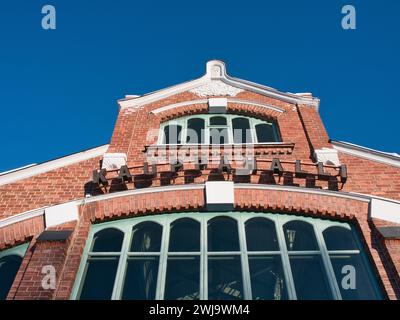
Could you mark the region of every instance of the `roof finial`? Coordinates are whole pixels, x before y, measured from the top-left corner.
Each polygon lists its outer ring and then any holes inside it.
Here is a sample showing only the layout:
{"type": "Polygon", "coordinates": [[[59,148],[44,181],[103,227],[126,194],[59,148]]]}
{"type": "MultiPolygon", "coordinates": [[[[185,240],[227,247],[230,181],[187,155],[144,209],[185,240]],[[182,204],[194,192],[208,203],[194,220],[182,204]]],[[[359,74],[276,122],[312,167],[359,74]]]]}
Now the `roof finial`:
{"type": "Polygon", "coordinates": [[[212,79],[220,79],[226,77],[226,71],[225,64],[223,61],[219,60],[211,60],[207,62],[206,69],[206,76],[207,76],[212,79]]]}

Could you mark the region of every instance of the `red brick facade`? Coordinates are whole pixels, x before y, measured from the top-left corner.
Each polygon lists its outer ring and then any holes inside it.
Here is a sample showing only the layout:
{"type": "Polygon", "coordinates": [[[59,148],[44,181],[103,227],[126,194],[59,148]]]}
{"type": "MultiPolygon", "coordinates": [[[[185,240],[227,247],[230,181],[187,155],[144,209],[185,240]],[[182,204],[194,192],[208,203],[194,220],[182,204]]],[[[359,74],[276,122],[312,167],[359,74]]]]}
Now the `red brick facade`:
{"type": "MultiPolygon", "coordinates": [[[[144,192],[128,193],[125,189],[135,189],[134,184],[130,184],[124,189],[110,187],[107,191],[119,196],[109,198],[99,195],[90,198],[89,203],[84,203],[87,185],[91,179],[93,170],[99,170],[102,157],[100,156],[0,186],[0,222],[27,211],[64,203],[71,200],[78,200],[79,220],[61,225],[55,229],[74,231],[66,241],[35,242],[37,238],[46,227],[43,215],[0,225],[0,251],[30,240],[30,245],[7,299],[69,299],[90,228],[93,223],[142,215],[205,210],[206,200],[202,186],[207,179],[207,171],[188,182],[184,176],[178,176],[170,185],[182,185],[182,189],[172,191],[159,180],[153,182],[144,192]],[[46,290],[41,287],[43,275],[42,268],[45,264],[55,266],[57,279],[55,289],[46,290]],[[185,190],[184,185],[197,185],[200,187],[185,190]]],[[[234,208],[239,211],[283,212],[295,215],[322,217],[353,222],[359,228],[366,250],[374,264],[373,268],[388,298],[400,299],[400,240],[383,238],[377,230],[380,225],[395,226],[392,222],[375,220],[369,217],[370,203],[361,197],[345,197],[352,193],[361,193],[367,196],[377,196],[400,201],[400,168],[339,152],[340,163],[347,166],[348,178],[343,188],[329,186],[328,182],[317,182],[315,188],[308,188],[304,179],[295,178],[289,183],[298,185],[287,189],[285,180],[275,177],[264,183],[257,177],[251,177],[250,181],[245,181],[251,188],[236,186],[234,208]],[[275,188],[263,188],[263,186],[274,186],[275,188]],[[311,192],[317,190],[324,192],[311,192]]],[[[316,108],[307,104],[293,103],[248,90],[243,90],[234,96],[234,101],[228,101],[227,112],[276,121],[284,145],[256,147],[256,157],[266,160],[265,170],[272,158],[280,158],[293,172],[295,160],[300,160],[311,169],[316,160],[314,151],[323,148],[333,148],[316,108]]],[[[148,132],[152,129],[158,130],[161,122],[183,116],[208,112],[208,102],[197,102],[204,98],[186,90],[136,107],[121,108],[107,153],[126,153],[128,166],[134,174],[142,169],[133,167],[142,165],[146,159],[145,148],[156,142],[157,136],[148,138],[148,132]],[[187,104],[158,112],[152,112],[160,108],[183,102],[187,104]]],[[[226,95],[216,95],[207,97],[226,97],[226,95]]]]}

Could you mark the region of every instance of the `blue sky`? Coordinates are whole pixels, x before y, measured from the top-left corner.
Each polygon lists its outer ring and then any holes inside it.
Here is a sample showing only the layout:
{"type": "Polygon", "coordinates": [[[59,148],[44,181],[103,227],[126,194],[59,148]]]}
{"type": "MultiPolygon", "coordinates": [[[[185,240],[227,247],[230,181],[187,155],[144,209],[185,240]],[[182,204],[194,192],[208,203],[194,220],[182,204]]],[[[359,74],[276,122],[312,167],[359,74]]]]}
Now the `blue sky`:
{"type": "Polygon", "coordinates": [[[320,113],[331,138],[350,142],[385,151],[400,152],[400,141],[398,131],[400,113],[398,100],[400,67],[400,21],[399,16],[400,2],[395,0],[345,1],[296,0],[198,1],[136,1],[118,0],[108,1],[76,0],[7,0],[0,3],[0,67],[1,145],[0,172],[28,164],[41,162],[109,142],[118,111],[116,100],[127,94],[142,94],[202,76],[207,59],[220,59],[225,61],[230,75],[267,85],[283,91],[298,92],[311,92],[321,99],[320,113]],[[44,31],[41,27],[41,8],[48,3],[54,5],[57,11],[57,29],[44,31]],[[341,26],[341,8],[348,3],[354,5],[357,13],[357,30],[343,30],[341,26]]]}

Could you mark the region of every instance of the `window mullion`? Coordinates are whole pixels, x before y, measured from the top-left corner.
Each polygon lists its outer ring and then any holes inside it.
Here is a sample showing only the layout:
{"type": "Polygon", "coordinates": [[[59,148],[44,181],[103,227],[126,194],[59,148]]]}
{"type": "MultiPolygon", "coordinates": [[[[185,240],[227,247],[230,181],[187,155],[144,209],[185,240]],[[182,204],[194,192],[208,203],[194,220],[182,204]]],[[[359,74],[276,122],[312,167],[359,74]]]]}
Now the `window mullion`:
{"type": "Polygon", "coordinates": [[[333,267],[331,262],[330,259],[322,233],[318,225],[314,225],[316,226],[314,227],[317,240],[319,246],[321,251],[321,255],[325,269],[328,275],[328,279],[333,295],[336,300],[342,300],[342,298],[333,267]]]}
{"type": "Polygon", "coordinates": [[[280,216],[277,216],[275,220],[278,240],[279,245],[281,252],[282,264],[285,275],[285,279],[287,284],[288,291],[288,295],[289,299],[294,300],[298,299],[297,298],[294,282],[293,277],[291,270],[290,261],[288,251],[286,245],[285,237],[283,229],[283,224],[280,220],[280,216]]]}
{"type": "Polygon", "coordinates": [[[111,300],[117,300],[121,299],[122,293],[123,284],[125,276],[126,267],[127,261],[127,252],[129,249],[129,245],[131,236],[131,232],[129,232],[129,227],[124,230],[124,239],[119,258],[118,266],[116,274],[115,279],[112,296],[111,300]]]}
{"type": "Polygon", "coordinates": [[[251,280],[250,277],[249,262],[248,257],[247,246],[245,234],[245,228],[243,219],[243,215],[238,219],[239,231],[239,239],[241,252],[242,270],[242,274],[244,293],[244,299],[247,300],[251,300],[252,298],[251,280]]]}
{"type": "Polygon", "coordinates": [[[200,264],[201,262],[200,269],[200,300],[207,300],[208,298],[208,257],[207,252],[208,248],[207,239],[207,220],[205,216],[204,215],[201,219],[201,255],[200,264]]]}
{"type": "Polygon", "coordinates": [[[155,300],[162,300],[164,297],[165,284],[167,264],[170,229],[170,225],[169,220],[165,218],[163,222],[163,232],[159,260],[159,267],[157,281],[156,295],[155,300]]]}

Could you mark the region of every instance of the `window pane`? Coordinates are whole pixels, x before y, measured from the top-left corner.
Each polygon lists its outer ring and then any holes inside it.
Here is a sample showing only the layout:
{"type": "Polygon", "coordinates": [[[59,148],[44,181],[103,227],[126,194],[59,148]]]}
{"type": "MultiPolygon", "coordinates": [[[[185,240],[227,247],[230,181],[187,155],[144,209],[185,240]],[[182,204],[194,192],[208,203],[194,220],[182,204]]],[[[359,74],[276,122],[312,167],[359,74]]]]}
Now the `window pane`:
{"type": "Polygon", "coordinates": [[[182,127],[179,125],[172,124],[164,127],[164,139],[163,143],[166,144],[180,144],[181,142],[181,133],[182,127]]]}
{"type": "Polygon", "coordinates": [[[323,233],[326,245],[328,250],[358,250],[358,247],[352,231],[342,227],[338,227],[330,227],[326,229],[323,233]]]}
{"type": "Polygon", "coordinates": [[[200,223],[192,219],[188,218],[184,218],[175,221],[171,225],[170,238],[169,247],[169,251],[174,252],[189,252],[200,251],[200,223]]]}
{"type": "Polygon", "coordinates": [[[187,121],[187,134],[186,143],[191,143],[195,144],[200,143],[204,143],[204,137],[205,123],[204,119],[198,118],[192,118],[187,121]]]}
{"type": "Polygon", "coordinates": [[[125,280],[122,299],[129,300],[154,300],[156,291],[159,263],[159,257],[137,257],[128,259],[125,280]]]}
{"type": "Polygon", "coordinates": [[[22,258],[16,255],[11,255],[0,258],[0,300],[5,300],[10,289],[21,264],[22,258]]]}
{"type": "Polygon", "coordinates": [[[199,296],[200,276],[200,262],[199,257],[169,257],[168,259],[167,270],[164,299],[169,300],[197,300],[201,297],[199,296]]]}
{"type": "Polygon", "coordinates": [[[208,223],[208,251],[240,251],[239,246],[238,229],[236,220],[226,217],[219,217],[211,219],[208,223]]]}
{"type": "Polygon", "coordinates": [[[274,132],[274,126],[271,124],[259,124],[255,126],[257,137],[259,143],[273,142],[277,142],[274,132]]]}
{"type": "Polygon", "coordinates": [[[144,222],[137,225],[133,228],[132,234],[131,252],[159,252],[161,247],[162,226],[156,223],[152,222],[144,222]]]}
{"type": "Polygon", "coordinates": [[[86,268],[86,272],[83,286],[81,291],[80,298],[82,300],[107,300],[111,299],[116,273],[118,262],[119,257],[109,257],[105,258],[93,258],[89,259],[86,268]]]}
{"type": "Polygon", "coordinates": [[[234,143],[250,143],[252,142],[250,128],[249,119],[245,118],[235,118],[232,120],[233,130],[234,143]]]}
{"type": "Polygon", "coordinates": [[[376,281],[369,276],[368,271],[362,260],[362,256],[358,255],[335,255],[331,256],[331,260],[334,270],[339,288],[340,288],[342,299],[347,300],[370,300],[381,299],[380,295],[376,291],[377,286],[376,281]]]}
{"type": "Polygon", "coordinates": [[[228,130],[225,128],[211,128],[210,131],[210,144],[227,144],[229,140],[228,139],[228,130]]]}
{"type": "Polygon", "coordinates": [[[291,256],[290,261],[297,297],[298,300],[328,300],[332,299],[332,295],[327,278],[326,273],[319,255],[304,255],[300,256],[291,256]]]}
{"type": "Polygon", "coordinates": [[[92,249],[93,252],[120,252],[121,250],[124,234],[122,231],[113,228],[109,228],[100,231],[95,234],[93,240],[94,241],[92,249]]]}
{"type": "Polygon", "coordinates": [[[311,224],[301,221],[292,221],[284,224],[284,231],[287,247],[289,251],[296,251],[315,250],[319,250],[313,228],[311,224]]]}
{"type": "Polygon", "coordinates": [[[214,116],[216,117],[211,117],[210,120],[210,125],[227,125],[227,119],[225,117],[219,116],[214,116]]]}
{"type": "Polygon", "coordinates": [[[279,248],[275,226],[274,222],[270,220],[263,218],[254,218],[249,220],[245,223],[247,246],[247,251],[275,251],[279,250],[279,248]]]}
{"type": "Polygon", "coordinates": [[[252,295],[253,300],[286,300],[288,299],[284,275],[280,256],[249,256],[249,265],[251,281],[252,295]]]}
{"type": "Polygon", "coordinates": [[[238,300],[243,299],[243,295],[242,272],[240,258],[239,256],[213,257],[209,255],[208,262],[208,299],[221,300],[238,300]]]}

